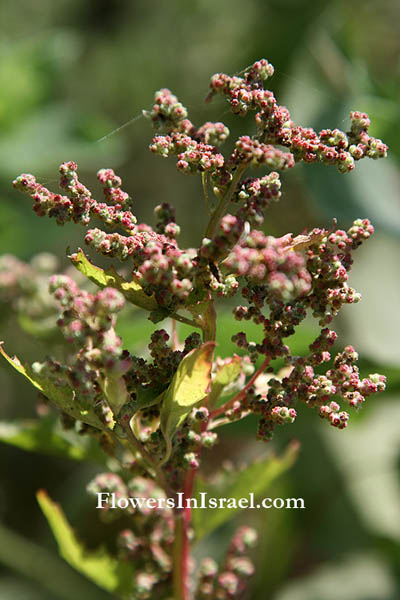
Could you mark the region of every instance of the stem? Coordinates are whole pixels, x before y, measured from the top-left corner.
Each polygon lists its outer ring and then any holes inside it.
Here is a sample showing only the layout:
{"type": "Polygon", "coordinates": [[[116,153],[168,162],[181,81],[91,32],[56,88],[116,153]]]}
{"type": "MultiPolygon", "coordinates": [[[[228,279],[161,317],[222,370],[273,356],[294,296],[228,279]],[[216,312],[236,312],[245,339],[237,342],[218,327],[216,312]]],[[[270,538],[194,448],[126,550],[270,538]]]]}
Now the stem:
{"type": "Polygon", "coordinates": [[[225,404],[213,411],[210,416],[212,418],[216,417],[222,414],[227,410],[232,407],[235,402],[241,400],[245,397],[248,390],[253,385],[256,380],[263,372],[268,365],[272,357],[268,356],[264,361],[260,367],[258,368],[244,388],[234,396],[225,404]]]}
{"type": "Polygon", "coordinates": [[[186,501],[192,499],[194,480],[196,469],[191,469],[185,476],[183,491],[183,504],[184,508],[177,511],[175,519],[175,539],[173,553],[174,570],[173,571],[173,578],[174,600],[190,600],[190,590],[188,584],[190,549],[189,537],[188,535],[191,519],[191,503],[186,501]]]}
{"type": "Polygon", "coordinates": [[[207,308],[203,316],[203,342],[211,341],[215,341],[216,337],[216,313],[213,300],[212,299],[211,294],[209,294],[207,308]]]}
{"type": "Polygon", "coordinates": [[[175,352],[177,350],[179,346],[179,342],[177,330],[176,320],[172,318],[171,323],[171,338],[172,348],[175,352]]]}
{"type": "Polygon", "coordinates": [[[201,329],[202,328],[200,324],[195,321],[181,315],[177,313],[171,313],[173,314],[169,315],[171,318],[182,323],[189,325],[189,326],[201,329]]]}
{"type": "Polygon", "coordinates": [[[227,208],[228,205],[231,200],[237,184],[240,180],[247,166],[248,165],[242,165],[237,167],[236,171],[228,188],[225,194],[221,199],[211,217],[206,230],[205,235],[206,238],[212,238],[214,235],[219,222],[227,208]]]}
{"type": "Polygon", "coordinates": [[[210,216],[212,212],[209,201],[208,186],[208,180],[207,173],[202,171],[201,176],[202,184],[204,195],[207,212],[210,216]]]}
{"type": "Polygon", "coordinates": [[[127,435],[128,440],[131,446],[133,446],[134,450],[138,451],[149,469],[154,472],[156,480],[160,487],[165,491],[167,496],[171,495],[170,491],[170,487],[165,476],[163,472],[155,462],[151,456],[147,451],[141,442],[137,439],[132,430],[129,423],[123,424],[121,423],[122,426],[127,435]]]}

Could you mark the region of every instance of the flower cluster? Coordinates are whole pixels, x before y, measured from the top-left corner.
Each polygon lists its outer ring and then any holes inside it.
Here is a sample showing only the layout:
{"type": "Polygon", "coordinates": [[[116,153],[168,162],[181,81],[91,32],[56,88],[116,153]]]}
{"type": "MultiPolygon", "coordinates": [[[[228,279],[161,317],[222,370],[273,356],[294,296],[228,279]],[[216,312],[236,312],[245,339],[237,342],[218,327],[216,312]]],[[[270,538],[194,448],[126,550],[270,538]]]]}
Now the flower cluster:
{"type": "MultiPolygon", "coordinates": [[[[388,148],[383,142],[368,135],[369,119],[367,114],[356,111],[350,113],[351,126],[350,131],[346,133],[337,129],[325,129],[317,133],[313,129],[294,125],[287,108],[278,104],[272,92],[263,88],[263,82],[273,75],[273,67],[265,59],[255,63],[243,73],[243,77],[231,76],[221,73],[213,76],[210,84],[211,92],[209,100],[216,92],[226,97],[234,114],[246,115],[248,111],[258,111],[255,116],[258,131],[257,142],[265,144],[281,145],[289,149],[290,153],[284,165],[293,166],[294,162],[320,162],[326,165],[335,165],[341,173],[345,173],[354,169],[354,161],[367,157],[375,159],[386,156],[388,148]]],[[[251,147],[246,140],[246,152],[251,153],[251,147]]],[[[257,165],[257,159],[255,154],[253,161],[257,165]]]]}
{"type": "Polygon", "coordinates": [[[152,152],[166,158],[171,154],[176,154],[178,158],[177,165],[177,169],[185,173],[195,174],[199,172],[213,171],[220,169],[224,166],[224,159],[223,155],[217,152],[215,146],[198,141],[190,136],[175,132],[170,135],[158,136],[154,138],[150,148],[152,152]]]}
{"type": "Polygon", "coordinates": [[[247,551],[255,545],[257,541],[257,534],[255,530],[244,526],[237,530],[233,537],[223,564],[219,570],[216,561],[209,558],[204,559],[201,564],[199,571],[199,579],[197,589],[195,595],[195,600],[232,600],[242,598],[247,586],[247,581],[254,573],[254,567],[251,561],[246,555],[247,551]]]}
{"type": "Polygon", "coordinates": [[[112,227],[119,227],[128,232],[135,231],[136,218],[130,210],[131,204],[129,196],[120,189],[121,181],[111,169],[103,169],[98,172],[97,176],[104,189],[105,196],[108,202],[98,202],[92,196],[90,191],[78,180],[76,163],[71,161],[60,164],[60,186],[68,195],[55,194],[36,181],[35,177],[30,174],[23,174],[17,177],[13,183],[14,187],[28,194],[34,200],[33,209],[38,216],[48,216],[56,219],[57,224],[62,225],[70,221],[84,225],[87,225],[92,217],[97,217],[106,225],[112,227]]]}
{"type": "MultiPolygon", "coordinates": [[[[91,492],[112,492],[117,498],[167,496],[181,491],[187,500],[193,495],[193,481],[206,450],[216,445],[218,426],[255,414],[259,417],[257,437],[268,442],[278,426],[294,423],[299,401],[313,409],[333,426],[344,430],[349,420],[348,407],[358,410],[367,396],[385,389],[385,378],[378,374],[362,377],[356,364],[358,356],[352,346],[333,350],[337,335],[329,326],[343,305],[359,302],[360,296],[348,283],[355,249],[374,233],[369,219],[356,220],[349,229],[320,229],[275,238],[260,229],[269,206],[281,198],[281,183],[278,171],[293,168],[298,161],[334,165],[342,174],[351,171],[358,159],[386,157],[387,146],[368,134],[369,120],[366,114],[352,111],[350,131],[324,129],[319,132],[293,124],[287,107],[279,106],[272,92],[264,88],[264,82],[273,75],[273,66],[263,58],[237,76],[213,75],[209,99],[217,93],[226,98],[234,114],[243,115],[255,110],[256,135],[240,135],[227,157],[218,149],[230,133],[224,124],[207,122],[197,128],[188,118],[188,111],[167,88],[156,93],[153,109],[146,114],[157,131],[149,150],[163,157],[177,156],[177,169],[186,174],[200,174],[209,218],[202,242],[194,248],[180,248],[176,239],[180,231],[173,206],[161,201],[155,209],[155,227],[135,221],[131,197],[121,189],[121,179],[110,169],[102,169],[96,174],[105,198],[100,203],[78,179],[76,162],[64,162],[60,167],[61,194],[52,193],[29,174],[19,175],[13,185],[31,196],[36,214],[54,218],[59,225],[72,221],[88,227],[94,217],[100,225],[86,230],[85,243],[102,255],[124,261],[125,271],[104,270],[88,262],[82,251],[70,256],[72,263],[100,289],[97,293],[82,288],[67,274],[50,277],[50,293],[63,310],[56,324],[73,349],[65,364],[51,358],[33,365],[26,374],[64,414],[64,425],[70,427],[77,419],[85,423],[87,433],[97,431],[104,449],[112,456],[114,473],[100,475],[90,486],[91,492]],[[172,321],[170,333],[163,327],[152,332],[143,356],[135,356],[125,349],[116,329],[116,317],[127,301],[149,312],[149,319],[155,323],[169,317],[172,321]],[[216,299],[241,294],[232,312],[238,321],[251,321],[258,326],[257,342],[240,330],[231,338],[245,356],[216,357],[216,299]],[[288,340],[309,314],[318,322],[318,333],[303,357],[293,354],[288,340]],[[196,329],[180,342],[177,321],[196,329]],[[261,177],[248,178],[247,168],[261,167],[261,177]],[[68,405],[59,399],[67,389],[68,405]]],[[[133,597],[141,599],[170,595],[171,578],[180,598],[188,599],[190,513],[142,510],[130,529],[123,529],[118,539],[120,559],[139,563],[132,586],[133,597]],[[185,565],[172,567],[181,552],[185,565]],[[177,571],[185,581],[175,581],[177,571]]],[[[242,529],[234,538],[221,569],[209,558],[201,565],[195,599],[241,598],[254,567],[244,555],[255,539],[251,530],[242,529]]],[[[34,295],[43,288],[43,278],[32,277],[33,268],[7,256],[0,261],[0,297],[17,301],[31,276],[34,295]]],[[[106,520],[120,516],[121,511],[103,510],[106,520]]],[[[21,373],[24,369],[2,352],[21,373]]]]}
{"type": "Polygon", "coordinates": [[[136,506],[128,505],[123,509],[119,507],[118,501],[126,502],[128,498],[150,500],[165,499],[165,493],[150,480],[137,474],[125,483],[120,476],[112,473],[101,473],[88,486],[88,492],[98,498],[97,494],[102,493],[114,494],[115,509],[111,503],[105,503],[100,510],[100,515],[106,522],[111,520],[118,522],[126,513],[131,516],[132,527],[128,529],[121,529],[118,535],[117,541],[119,556],[122,562],[128,564],[134,562],[136,567],[132,585],[133,597],[139,600],[146,600],[163,591],[170,583],[172,565],[171,556],[172,546],[174,539],[174,522],[172,510],[168,507],[151,509],[144,503],[136,506]]]}

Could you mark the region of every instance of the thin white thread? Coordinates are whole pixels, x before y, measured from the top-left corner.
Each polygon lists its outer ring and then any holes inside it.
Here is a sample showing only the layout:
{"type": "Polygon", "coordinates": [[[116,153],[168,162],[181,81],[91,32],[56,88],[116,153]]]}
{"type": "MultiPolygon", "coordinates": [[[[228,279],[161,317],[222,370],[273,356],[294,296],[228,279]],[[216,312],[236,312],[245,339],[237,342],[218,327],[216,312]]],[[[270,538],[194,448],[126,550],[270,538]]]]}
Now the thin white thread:
{"type": "Polygon", "coordinates": [[[97,140],[96,139],[96,143],[102,142],[103,141],[107,139],[116,133],[117,133],[139,119],[144,117],[143,112],[141,112],[141,113],[132,118],[128,121],[123,124],[97,140]]]}

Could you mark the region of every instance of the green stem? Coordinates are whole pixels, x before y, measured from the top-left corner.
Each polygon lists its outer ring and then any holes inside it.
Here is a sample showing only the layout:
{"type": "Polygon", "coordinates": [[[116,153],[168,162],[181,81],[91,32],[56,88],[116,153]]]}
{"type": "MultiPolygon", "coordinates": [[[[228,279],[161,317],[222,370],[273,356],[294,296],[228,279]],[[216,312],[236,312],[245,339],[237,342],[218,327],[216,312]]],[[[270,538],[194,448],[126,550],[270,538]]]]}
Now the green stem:
{"type": "Polygon", "coordinates": [[[195,321],[185,317],[177,313],[173,313],[169,316],[173,319],[180,322],[190,326],[193,327],[201,329],[202,327],[199,323],[195,321]]]}
{"type": "Polygon", "coordinates": [[[214,235],[217,228],[218,224],[225,212],[231,200],[237,185],[246,169],[247,165],[240,165],[236,170],[225,194],[221,199],[215,210],[212,214],[205,233],[205,238],[212,238],[214,235]]]}
{"type": "Polygon", "coordinates": [[[155,478],[160,487],[166,492],[167,496],[171,495],[170,492],[170,487],[164,474],[160,467],[155,462],[151,456],[147,451],[141,442],[137,439],[132,430],[129,423],[121,424],[125,432],[126,432],[128,441],[134,451],[138,451],[149,470],[153,471],[155,475],[155,478]]]}
{"type": "Polygon", "coordinates": [[[201,175],[202,184],[204,195],[207,212],[210,215],[212,211],[209,200],[208,187],[208,181],[207,172],[202,172],[201,175]]]}

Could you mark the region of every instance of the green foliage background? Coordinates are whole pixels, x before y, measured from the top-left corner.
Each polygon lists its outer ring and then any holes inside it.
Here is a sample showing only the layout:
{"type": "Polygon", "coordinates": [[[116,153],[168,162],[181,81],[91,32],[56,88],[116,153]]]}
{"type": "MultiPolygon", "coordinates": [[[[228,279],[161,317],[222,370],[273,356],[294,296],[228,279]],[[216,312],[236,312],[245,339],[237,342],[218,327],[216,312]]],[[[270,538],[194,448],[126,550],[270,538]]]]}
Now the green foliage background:
{"type": "MultiPolygon", "coordinates": [[[[268,495],[304,497],[307,509],[303,511],[249,511],[244,519],[259,528],[261,541],[256,560],[258,569],[250,598],[265,600],[394,600],[400,597],[400,469],[400,405],[399,284],[400,220],[399,173],[400,147],[400,4],[395,0],[362,2],[286,0],[168,0],[40,0],[2,1],[0,9],[0,253],[13,253],[23,260],[44,249],[58,254],[66,265],[65,248],[81,245],[83,230],[69,224],[63,228],[34,216],[26,199],[12,189],[11,180],[21,172],[33,172],[50,187],[57,188],[57,165],[64,160],[77,160],[83,182],[96,189],[95,172],[105,166],[115,168],[136,200],[138,221],[151,220],[154,205],[163,201],[174,202],[182,229],[182,244],[195,245],[201,238],[206,221],[199,180],[177,173],[172,162],[151,156],[147,149],[152,133],[140,110],[151,107],[154,90],[168,86],[189,109],[190,117],[197,125],[207,120],[223,120],[230,127],[232,141],[252,123],[231,116],[221,100],[205,105],[209,76],[218,71],[234,73],[263,56],[277,67],[271,86],[280,101],[288,106],[294,120],[306,126],[344,128],[350,108],[368,112],[373,123],[371,134],[382,139],[390,146],[390,158],[379,162],[364,161],[347,177],[318,165],[297,168],[284,176],[284,198],[268,213],[265,229],[276,236],[331,223],[334,216],[345,229],[356,216],[369,217],[376,226],[376,236],[358,252],[351,283],[365,296],[361,304],[344,310],[336,325],[343,345],[350,342],[361,351],[363,372],[381,371],[389,377],[388,392],[370,401],[345,432],[331,430],[314,415],[302,410],[296,424],[280,431],[273,448],[280,451],[294,435],[303,446],[296,464],[270,491],[268,495]]],[[[94,460],[86,466],[59,458],[51,458],[1,445],[0,534],[0,597],[9,600],[109,597],[69,569],[57,570],[55,545],[34,498],[39,487],[63,503],[67,516],[93,549],[104,536],[112,543],[112,527],[99,526],[92,501],[84,492],[86,483],[99,469],[94,460]],[[30,578],[37,558],[46,565],[40,584],[30,578]]],[[[1,420],[35,416],[35,392],[14,375],[5,363],[0,365],[1,420]]],[[[213,453],[213,462],[231,456],[240,461],[267,451],[254,441],[255,423],[227,427],[223,442],[213,453]]],[[[22,335],[8,314],[0,315],[0,338],[7,340],[7,350],[34,361],[47,355],[47,342],[22,335]]],[[[136,312],[120,324],[129,348],[139,348],[154,326],[136,312]]],[[[220,556],[233,526],[227,525],[202,543],[197,553],[220,556]]],[[[224,314],[219,329],[219,351],[225,356],[233,352],[230,336],[237,324],[224,314]]],[[[300,350],[309,342],[310,331],[305,328],[293,340],[300,350]]]]}

